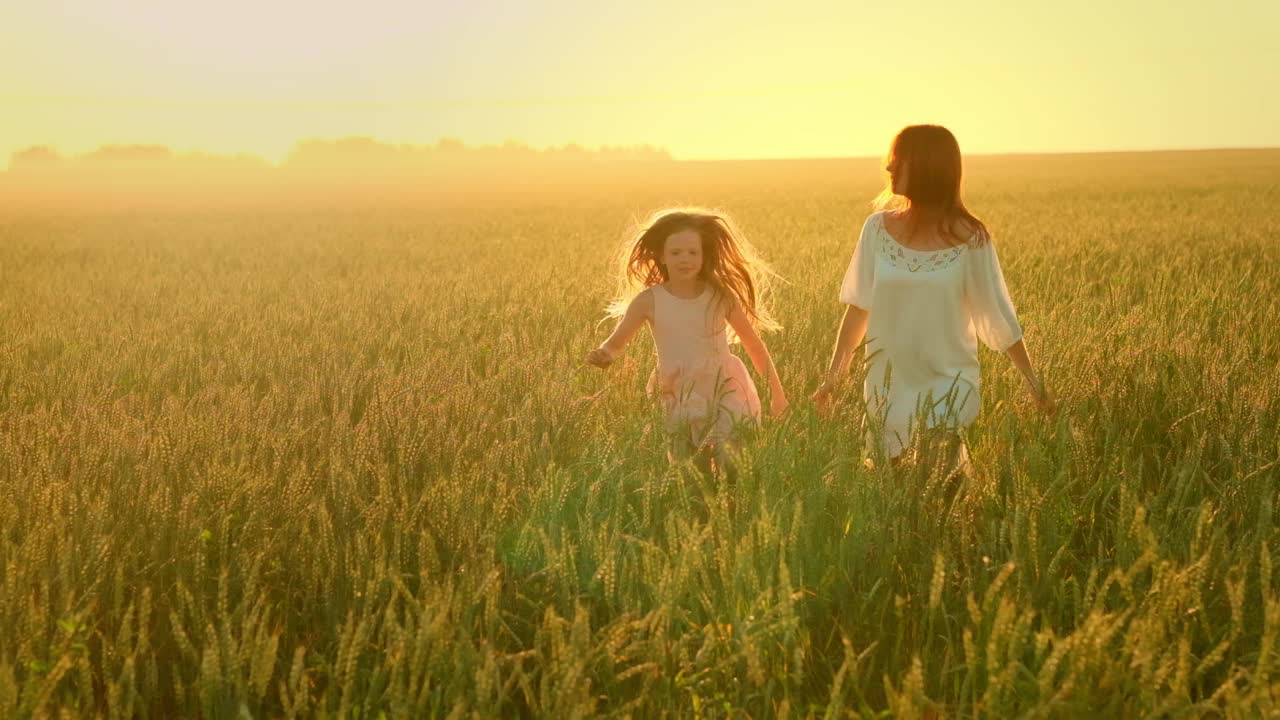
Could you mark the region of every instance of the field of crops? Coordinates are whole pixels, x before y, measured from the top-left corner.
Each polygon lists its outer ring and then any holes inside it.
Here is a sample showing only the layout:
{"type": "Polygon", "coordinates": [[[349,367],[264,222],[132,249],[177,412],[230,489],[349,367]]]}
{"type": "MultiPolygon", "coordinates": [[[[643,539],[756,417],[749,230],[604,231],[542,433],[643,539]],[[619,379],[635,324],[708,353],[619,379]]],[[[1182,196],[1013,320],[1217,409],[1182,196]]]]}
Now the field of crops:
{"type": "Polygon", "coordinates": [[[992,228],[1032,356],[1061,400],[1055,420],[1037,416],[1010,362],[983,349],[983,412],[970,437],[975,470],[956,487],[923,468],[866,470],[855,395],[826,419],[805,400],[824,372],[841,312],[835,293],[880,180],[876,160],[675,164],[642,181],[560,191],[478,195],[456,203],[11,212],[0,215],[0,717],[871,717],[1255,717],[1280,712],[1280,528],[1280,150],[972,159],[966,167],[969,207],[992,228]],[[603,337],[611,254],[633,220],[660,206],[692,203],[725,208],[781,274],[773,308],[785,329],[765,336],[794,405],[751,440],[732,486],[666,464],[659,415],[642,390],[655,361],[647,332],[608,373],[581,362],[603,337]]]}

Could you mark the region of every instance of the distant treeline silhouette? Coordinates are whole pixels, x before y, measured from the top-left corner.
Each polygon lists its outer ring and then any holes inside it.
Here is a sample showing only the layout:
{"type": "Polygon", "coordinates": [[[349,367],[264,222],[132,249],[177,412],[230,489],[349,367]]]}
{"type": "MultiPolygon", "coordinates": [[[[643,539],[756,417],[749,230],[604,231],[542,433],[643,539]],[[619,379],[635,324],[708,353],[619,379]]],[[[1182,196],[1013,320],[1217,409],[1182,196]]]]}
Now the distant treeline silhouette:
{"type": "Polygon", "coordinates": [[[540,150],[512,140],[498,146],[469,146],[454,138],[444,138],[431,145],[389,144],[366,136],[334,139],[310,139],[299,142],[278,166],[252,154],[178,153],[163,145],[108,145],[83,155],[65,156],[47,146],[31,147],[11,154],[7,173],[0,173],[0,189],[8,199],[27,204],[115,202],[143,199],[179,201],[196,198],[202,202],[299,195],[311,198],[338,193],[343,197],[454,194],[480,191],[587,184],[605,179],[648,174],[673,162],[666,150],[646,145],[588,148],[573,144],[540,150]]]}
{"type": "Polygon", "coordinates": [[[591,149],[574,144],[537,150],[515,140],[496,146],[468,146],[458,139],[444,138],[432,145],[389,144],[367,137],[346,137],[332,140],[310,139],[298,143],[277,169],[253,154],[221,155],[206,153],[177,153],[165,146],[151,144],[107,145],[84,155],[67,158],[49,146],[35,146],[13,153],[9,162],[9,172],[28,173],[219,171],[259,171],[272,170],[315,172],[424,170],[437,167],[484,166],[509,168],[513,165],[565,165],[668,162],[672,159],[665,150],[650,146],[607,146],[591,149]]]}

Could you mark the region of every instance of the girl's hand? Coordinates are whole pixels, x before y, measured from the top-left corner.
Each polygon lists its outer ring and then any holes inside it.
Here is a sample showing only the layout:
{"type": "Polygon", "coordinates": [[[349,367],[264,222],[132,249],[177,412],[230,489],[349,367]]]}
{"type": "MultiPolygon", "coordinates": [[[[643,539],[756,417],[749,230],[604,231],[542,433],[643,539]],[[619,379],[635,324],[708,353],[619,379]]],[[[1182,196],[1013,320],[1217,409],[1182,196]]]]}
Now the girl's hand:
{"type": "Polygon", "coordinates": [[[591,365],[600,368],[607,368],[615,361],[612,353],[604,347],[599,347],[587,353],[586,362],[591,365]]]}
{"type": "Polygon", "coordinates": [[[770,404],[770,409],[771,417],[778,418],[786,411],[789,406],[789,402],[785,395],[781,392],[772,394],[770,404]]]}

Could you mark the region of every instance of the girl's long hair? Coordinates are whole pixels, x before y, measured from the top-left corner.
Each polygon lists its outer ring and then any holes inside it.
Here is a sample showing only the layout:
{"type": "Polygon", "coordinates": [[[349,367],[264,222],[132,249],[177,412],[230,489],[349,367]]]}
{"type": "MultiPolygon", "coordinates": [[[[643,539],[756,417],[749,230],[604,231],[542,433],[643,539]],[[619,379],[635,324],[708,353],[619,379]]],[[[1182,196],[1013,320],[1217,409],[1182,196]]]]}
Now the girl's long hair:
{"type": "Polygon", "coordinates": [[[616,295],[608,307],[609,316],[620,317],[637,294],[668,279],[668,274],[662,259],[665,241],[670,235],[687,230],[696,231],[701,239],[702,267],[699,276],[712,287],[721,302],[731,301],[740,306],[758,330],[775,330],[781,328],[769,312],[768,299],[771,281],[778,277],[725,213],[699,208],[675,208],[656,211],[631,234],[621,248],[618,257],[618,286],[616,295]]]}
{"type": "Polygon", "coordinates": [[[904,128],[895,136],[886,159],[886,168],[896,163],[907,172],[906,186],[900,194],[894,192],[892,177],[887,180],[886,186],[874,203],[876,209],[897,208],[917,208],[936,218],[938,236],[956,243],[980,245],[991,237],[985,224],[967,209],[961,197],[962,161],[958,142],[950,131],[939,125],[913,125],[904,128]],[[971,237],[962,237],[955,232],[958,219],[973,230],[971,237]]]}

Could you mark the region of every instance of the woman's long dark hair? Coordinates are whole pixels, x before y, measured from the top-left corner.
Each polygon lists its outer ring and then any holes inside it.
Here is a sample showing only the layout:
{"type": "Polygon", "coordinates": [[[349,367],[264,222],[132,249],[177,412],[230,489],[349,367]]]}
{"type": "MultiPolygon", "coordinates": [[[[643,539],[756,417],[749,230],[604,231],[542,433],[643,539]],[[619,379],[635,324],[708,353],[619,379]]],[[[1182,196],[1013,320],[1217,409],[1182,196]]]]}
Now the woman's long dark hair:
{"type": "Polygon", "coordinates": [[[958,142],[950,131],[939,125],[913,125],[904,128],[895,136],[886,159],[886,167],[897,166],[906,172],[906,185],[899,194],[894,192],[892,177],[876,202],[882,208],[905,204],[897,198],[905,198],[907,207],[916,208],[936,218],[938,236],[956,243],[981,244],[991,238],[986,225],[966,208],[961,196],[962,162],[958,142]],[[973,233],[965,238],[956,232],[961,223],[973,233]]]}

